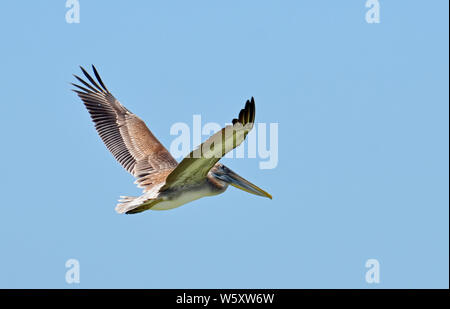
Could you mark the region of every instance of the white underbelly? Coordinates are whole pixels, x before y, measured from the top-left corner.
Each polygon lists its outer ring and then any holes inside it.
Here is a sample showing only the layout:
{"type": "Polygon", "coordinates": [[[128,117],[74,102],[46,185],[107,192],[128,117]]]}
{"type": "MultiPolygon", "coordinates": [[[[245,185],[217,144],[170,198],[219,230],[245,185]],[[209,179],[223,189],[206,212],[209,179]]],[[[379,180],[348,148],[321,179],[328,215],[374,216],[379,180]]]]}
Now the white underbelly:
{"type": "Polygon", "coordinates": [[[210,195],[206,190],[204,191],[195,191],[187,192],[183,193],[176,197],[169,200],[163,200],[159,202],[150,208],[152,210],[167,210],[179,207],[185,204],[203,197],[210,195]]]}

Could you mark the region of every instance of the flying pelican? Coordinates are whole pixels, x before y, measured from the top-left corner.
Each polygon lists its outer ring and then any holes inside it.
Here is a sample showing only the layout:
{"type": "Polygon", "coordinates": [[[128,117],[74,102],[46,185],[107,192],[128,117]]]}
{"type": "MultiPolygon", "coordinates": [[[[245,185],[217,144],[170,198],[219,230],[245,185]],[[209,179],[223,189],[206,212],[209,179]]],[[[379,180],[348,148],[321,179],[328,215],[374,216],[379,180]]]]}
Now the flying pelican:
{"type": "Polygon", "coordinates": [[[247,192],[272,199],[271,195],[243,178],[222,164],[218,162],[224,155],[242,143],[248,133],[253,127],[255,116],[255,103],[253,97],[245,103],[245,107],[241,110],[237,119],[233,119],[232,124],[227,126],[212,136],[195,150],[185,157],[179,164],[151,132],[142,120],[122,105],[107,89],[94,66],[92,67],[97,83],[84,68],[80,67],[83,73],[90,83],[75,75],[74,76],[83,86],[72,83],[77,89],[73,89],[81,99],[90,114],[99,135],[108,149],[119,163],[136,178],[135,183],[143,190],[143,194],[138,197],[122,196],[115,209],[119,213],[133,214],[148,210],[165,210],[172,209],[205,196],[213,196],[224,192],[230,184],[247,192]]]}

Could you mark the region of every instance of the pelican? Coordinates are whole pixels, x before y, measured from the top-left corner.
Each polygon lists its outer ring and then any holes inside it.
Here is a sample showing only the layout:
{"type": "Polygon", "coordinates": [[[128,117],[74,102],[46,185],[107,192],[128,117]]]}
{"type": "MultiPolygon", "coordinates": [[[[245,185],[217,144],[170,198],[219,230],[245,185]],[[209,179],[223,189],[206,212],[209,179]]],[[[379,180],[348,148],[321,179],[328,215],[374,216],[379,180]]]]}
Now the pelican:
{"type": "Polygon", "coordinates": [[[179,164],[151,132],[140,118],[131,112],[116,99],[107,88],[100,77],[95,67],[91,65],[93,70],[96,80],[80,65],[81,70],[88,82],[77,75],[73,75],[82,85],[71,83],[76,88],[72,89],[80,97],[88,111],[101,139],[117,161],[130,173],[136,178],[135,184],[144,191],[140,197],[122,196],[115,209],[120,214],[134,214],[149,210],[166,210],[175,208],[203,197],[217,195],[223,192],[231,185],[250,193],[272,199],[271,195],[237,174],[224,165],[218,162],[224,155],[242,143],[249,131],[253,128],[255,117],[255,105],[254,98],[247,100],[245,106],[240,112],[238,118],[232,120],[232,124],[226,126],[220,131],[215,134],[184,158],[179,164]]]}

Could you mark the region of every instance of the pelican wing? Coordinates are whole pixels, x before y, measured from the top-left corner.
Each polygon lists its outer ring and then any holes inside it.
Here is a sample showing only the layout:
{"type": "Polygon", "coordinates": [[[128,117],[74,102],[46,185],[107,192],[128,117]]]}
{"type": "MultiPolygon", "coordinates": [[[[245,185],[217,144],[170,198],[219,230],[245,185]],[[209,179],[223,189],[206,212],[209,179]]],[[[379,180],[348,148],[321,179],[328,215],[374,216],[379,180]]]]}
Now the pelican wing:
{"type": "Polygon", "coordinates": [[[189,183],[191,184],[203,180],[207,175],[210,169],[228,152],[240,145],[245,139],[249,131],[253,128],[255,117],[255,104],[253,96],[251,99],[246,101],[245,108],[240,111],[238,118],[232,120],[232,125],[227,126],[220,131],[216,133],[198,147],[183,159],[173,171],[168,176],[165,184],[160,191],[169,190],[176,187],[182,186],[189,183]]]}
{"type": "Polygon", "coordinates": [[[74,76],[83,86],[71,83],[79,89],[73,89],[81,99],[89,112],[99,135],[106,146],[120,164],[130,173],[137,178],[136,183],[146,191],[157,181],[161,180],[160,174],[167,175],[169,171],[177,166],[177,162],[151,132],[142,120],[123,106],[109,91],[104,84],[94,66],[92,66],[97,82],[88,74],[84,68],[80,67],[83,73],[90,83],[75,75],[74,76]]]}

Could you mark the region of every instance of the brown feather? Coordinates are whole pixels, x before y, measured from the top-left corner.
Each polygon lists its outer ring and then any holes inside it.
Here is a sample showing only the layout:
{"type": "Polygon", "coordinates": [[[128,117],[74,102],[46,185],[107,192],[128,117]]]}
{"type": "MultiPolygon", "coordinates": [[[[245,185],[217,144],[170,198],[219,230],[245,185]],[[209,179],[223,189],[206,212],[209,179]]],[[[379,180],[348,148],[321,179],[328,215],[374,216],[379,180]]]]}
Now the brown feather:
{"type": "Polygon", "coordinates": [[[82,90],[74,90],[81,99],[89,112],[99,135],[106,146],[121,165],[136,178],[139,186],[147,190],[158,181],[163,181],[170,172],[177,166],[177,162],[151,132],[142,120],[123,106],[107,89],[100,77],[95,67],[92,68],[100,86],[94,80],[82,67],[81,70],[91,83],[90,84],[79,77],[75,76],[86,88],[75,84],[73,85],[82,90]]]}

